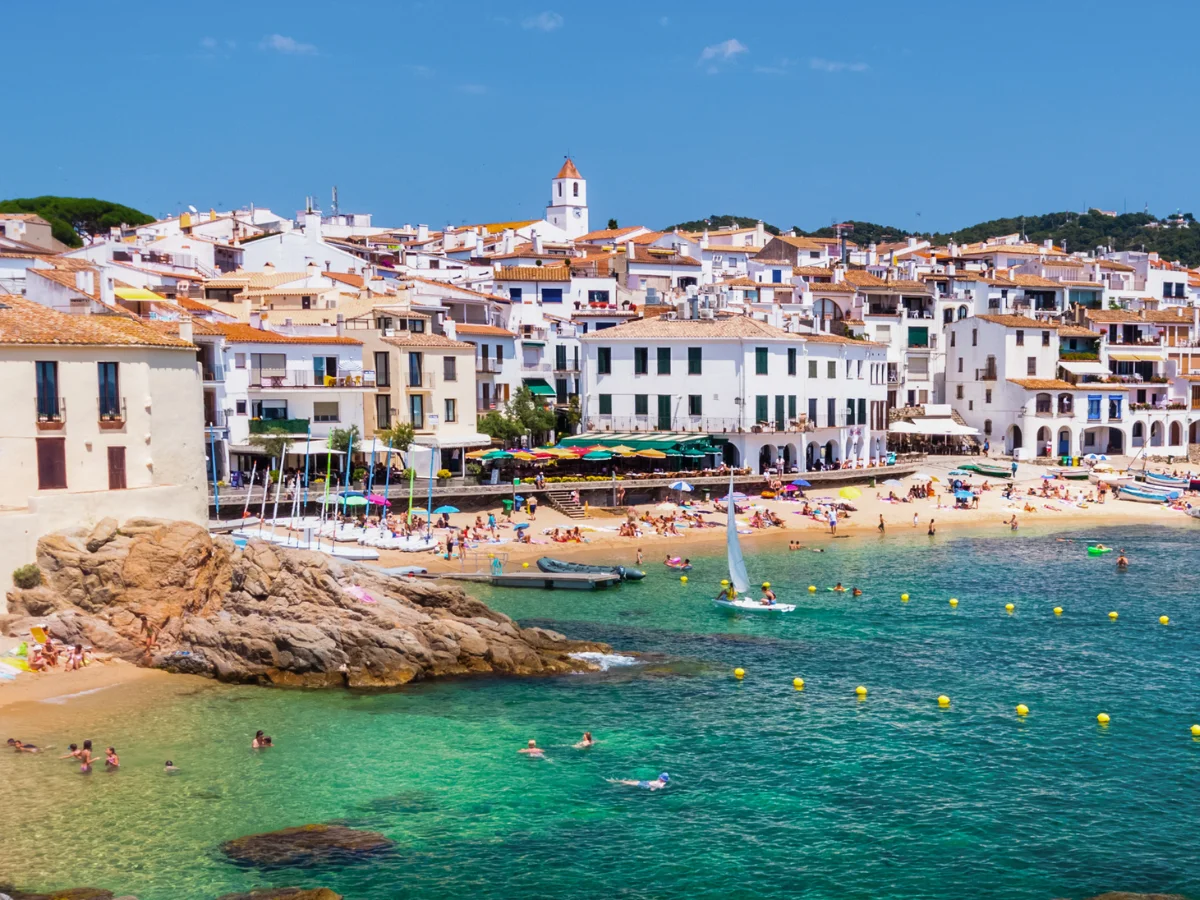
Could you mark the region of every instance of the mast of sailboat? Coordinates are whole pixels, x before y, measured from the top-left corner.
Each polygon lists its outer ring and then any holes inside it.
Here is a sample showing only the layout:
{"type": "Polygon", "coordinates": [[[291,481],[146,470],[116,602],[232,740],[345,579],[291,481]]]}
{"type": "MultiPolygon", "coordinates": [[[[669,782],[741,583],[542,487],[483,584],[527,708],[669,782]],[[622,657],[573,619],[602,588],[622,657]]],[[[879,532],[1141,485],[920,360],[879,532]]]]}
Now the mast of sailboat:
{"type": "Polygon", "coordinates": [[[749,582],[737,532],[736,513],[736,503],[734,497],[734,477],[731,471],[727,501],[727,558],[730,580],[735,590],[740,594],[744,594],[749,591],[749,582]]]}

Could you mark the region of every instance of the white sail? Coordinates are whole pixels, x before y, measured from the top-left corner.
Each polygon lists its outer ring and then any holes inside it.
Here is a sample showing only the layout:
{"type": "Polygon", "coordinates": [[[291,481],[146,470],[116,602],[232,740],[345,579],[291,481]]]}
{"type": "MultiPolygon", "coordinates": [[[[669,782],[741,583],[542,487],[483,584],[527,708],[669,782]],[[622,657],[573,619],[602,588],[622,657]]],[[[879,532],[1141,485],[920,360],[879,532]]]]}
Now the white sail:
{"type": "Polygon", "coordinates": [[[744,560],[740,547],[735,516],[735,502],[733,498],[734,489],[733,476],[731,472],[727,503],[728,507],[727,526],[727,555],[730,581],[739,594],[747,593],[750,588],[744,560]]]}

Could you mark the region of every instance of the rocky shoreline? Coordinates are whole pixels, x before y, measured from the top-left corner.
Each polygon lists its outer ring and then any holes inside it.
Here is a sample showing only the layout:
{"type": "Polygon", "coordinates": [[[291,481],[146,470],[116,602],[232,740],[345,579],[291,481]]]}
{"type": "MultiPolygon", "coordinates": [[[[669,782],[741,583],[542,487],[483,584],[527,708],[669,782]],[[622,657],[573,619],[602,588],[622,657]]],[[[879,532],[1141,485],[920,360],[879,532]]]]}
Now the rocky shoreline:
{"type": "Polygon", "coordinates": [[[593,670],[595,666],[570,654],[611,651],[607,645],[572,640],[543,628],[524,628],[453,586],[388,576],[365,565],[345,563],[327,555],[252,540],[243,548],[190,522],[135,519],[120,525],[108,518],[91,530],[58,532],[39,539],[36,561],[44,583],[31,589],[14,588],[8,595],[8,613],[0,618],[0,632],[26,636],[31,626],[44,624],[54,638],[68,644],[79,643],[135,664],[240,683],[304,687],[390,688],[429,677],[482,674],[541,675],[593,670]]]}

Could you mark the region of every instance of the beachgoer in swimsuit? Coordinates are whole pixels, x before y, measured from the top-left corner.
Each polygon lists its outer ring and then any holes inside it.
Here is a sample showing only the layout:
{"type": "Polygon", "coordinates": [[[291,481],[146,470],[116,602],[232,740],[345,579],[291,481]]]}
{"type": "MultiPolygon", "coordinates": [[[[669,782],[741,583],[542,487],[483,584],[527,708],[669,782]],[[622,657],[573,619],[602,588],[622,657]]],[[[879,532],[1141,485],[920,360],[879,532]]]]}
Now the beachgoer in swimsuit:
{"type": "Polygon", "coordinates": [[[664,772],[656,779],[648,781],[644,780],[622,779],[607,779],[610,783],[635,787],[650,790],[657,790],[667,786],[669,779],[669,774],[664,772]]]}
{"type": "Polygon", "coordinates": [[[544,750],[538,747],[535,740],[531,739],[528,743],[527,747],[519,749],[517,753],[524,754],[535,759],[544,759],[545,755],[544,750]]]}
{"type": "Polygon", "coordinates": [[[930,522],[927,534],[930,536],[934,536],[936,532],[934,521],[932,518],[930,522]]]}
{"type": "Polygon", "coordinates": [[[762,603],[765,605],[773,605],[776,601],[776,596],[771,587],[769,582],[764,582],[762,585],[762,603]]]}
{"type": "Polygon", "coordinates": [[[840,581],[831,590],[835,592],[845,592],[845,589],[840,581]]]}
{"type": "Polygon", "coordinates": [[[590,731],[585,731],[580,741],[573,745],[575,749],[586,749],[594,746],[595,742],[590,731]]]}
{"type": "Polygon", "coordinates": [[[164,767],[164,773],[170,775],[177,774],[180,770],[175,766],[171,760],[166,760],[164,767]]]}
{"type": "Polygon", "coordinates": [[[267,747],[268,745],[266,741],[264,732],[262,730],[258,730],[252,741],[251,749],[262,749],[267,747]]]}
{"type": "Polygon", "coordinates": [[[82,748],[80,751],[78,758],[80,762],[80,770],[81,774],[90,774],[92,770],[93,757],[92,754],[92,740],[85,740],[82,748]]]}
{"type": "Polygon", "coordinates": [[[35,745],[25,743],[19,740],[9,738],[7,741],[7,745],[12,747],[16,753],[36,753],[40,752],[40,748],[35,745]]]}
{"type": "Polygon", "coordinates": [[[862,590],[855,587],[852,592],[852,595],[856,597],[864,595],[863,594],[862,590]]]}
{"type": "Polygon", "coordinates": [[[1124,550],[1122,549],[1119,554],[1116,565],[1119,570],[1123,570],[1128,568],[1129,563],[1124,550]]]}
{"type": "Polygon", "coordinates": [[[879,517],[878,530],[880,534],[885,533],[885,525],[884,518],[881,513],[879,517]]]}
{"type": "Polygon", "coordinates": [[[108,747],[106,751],[105,765],[107,771],[112,771],[118,769],[120,765],[119,758],[114,747],[108,747]]]}
{"type": "Polygon", "coordinates": [[[60,759],[76,759],[80,756],[80,751],[77,744],[71,743],[68,748],[69,752],[66,754],[60,757],[60,759]]]}

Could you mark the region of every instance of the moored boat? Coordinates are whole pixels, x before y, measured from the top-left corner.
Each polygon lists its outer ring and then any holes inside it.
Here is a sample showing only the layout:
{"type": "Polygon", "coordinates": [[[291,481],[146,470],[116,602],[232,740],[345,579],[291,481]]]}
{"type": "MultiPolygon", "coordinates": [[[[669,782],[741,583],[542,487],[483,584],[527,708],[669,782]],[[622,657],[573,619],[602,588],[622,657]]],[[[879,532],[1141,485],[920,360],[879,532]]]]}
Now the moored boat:
{"type": "Polygon", "coordinates": [[[1089,480],[1089,469],[1078,466],[1060,466],[1058,467],[1050,467],[1049,472],[1062,478],[1070,480],[1089,480]]]}
{"type": "Polygon", "coordinates": [[[1190,479],[1184,478],[1179,478],[1171,476],[1149,472],[1144,472],[1143,476],[1145,484],[1172,488],[1182,490],[1187,490],[1190,486],[1190,479]]]}
{"type": "Polygon", "coordinates": [[[545,557],[537,559],[537,565],[540,571],[557,574],[568,573],[603,574],[616,574],[623,580],[639,580],[645,577],[645,573],[641,570],[632,567],[596,565],[577,563],[545,557]]]}
{"type": "MultiPolygon", "coordinates": [[[[981,475],[997,478],[1011,478],[1012,474],[1011,467],[1006,467],[988,463],[973,463],[974,471],[981,475]]],[[[961,467],[966,469],[966,466],[961,467]]]]}
{"type": "Polygon", "coordinates": [[[1087,477],[1091,483],[1099,485],[1104,484],[1111,488],[1133,483],[1136,477],[1128,472],[1119,472],[1107,463],[1100,463],[1092,467],[1087,477]]]}
{"type": "Polygon", "coordinates": [[[1166,493],[1146,490],[1139,486],[1125,485],[1120,488],[1119,499],[1138,502],[1155,503],[1163,503],[1181,497],[1181,492],[1166,493]]]}

